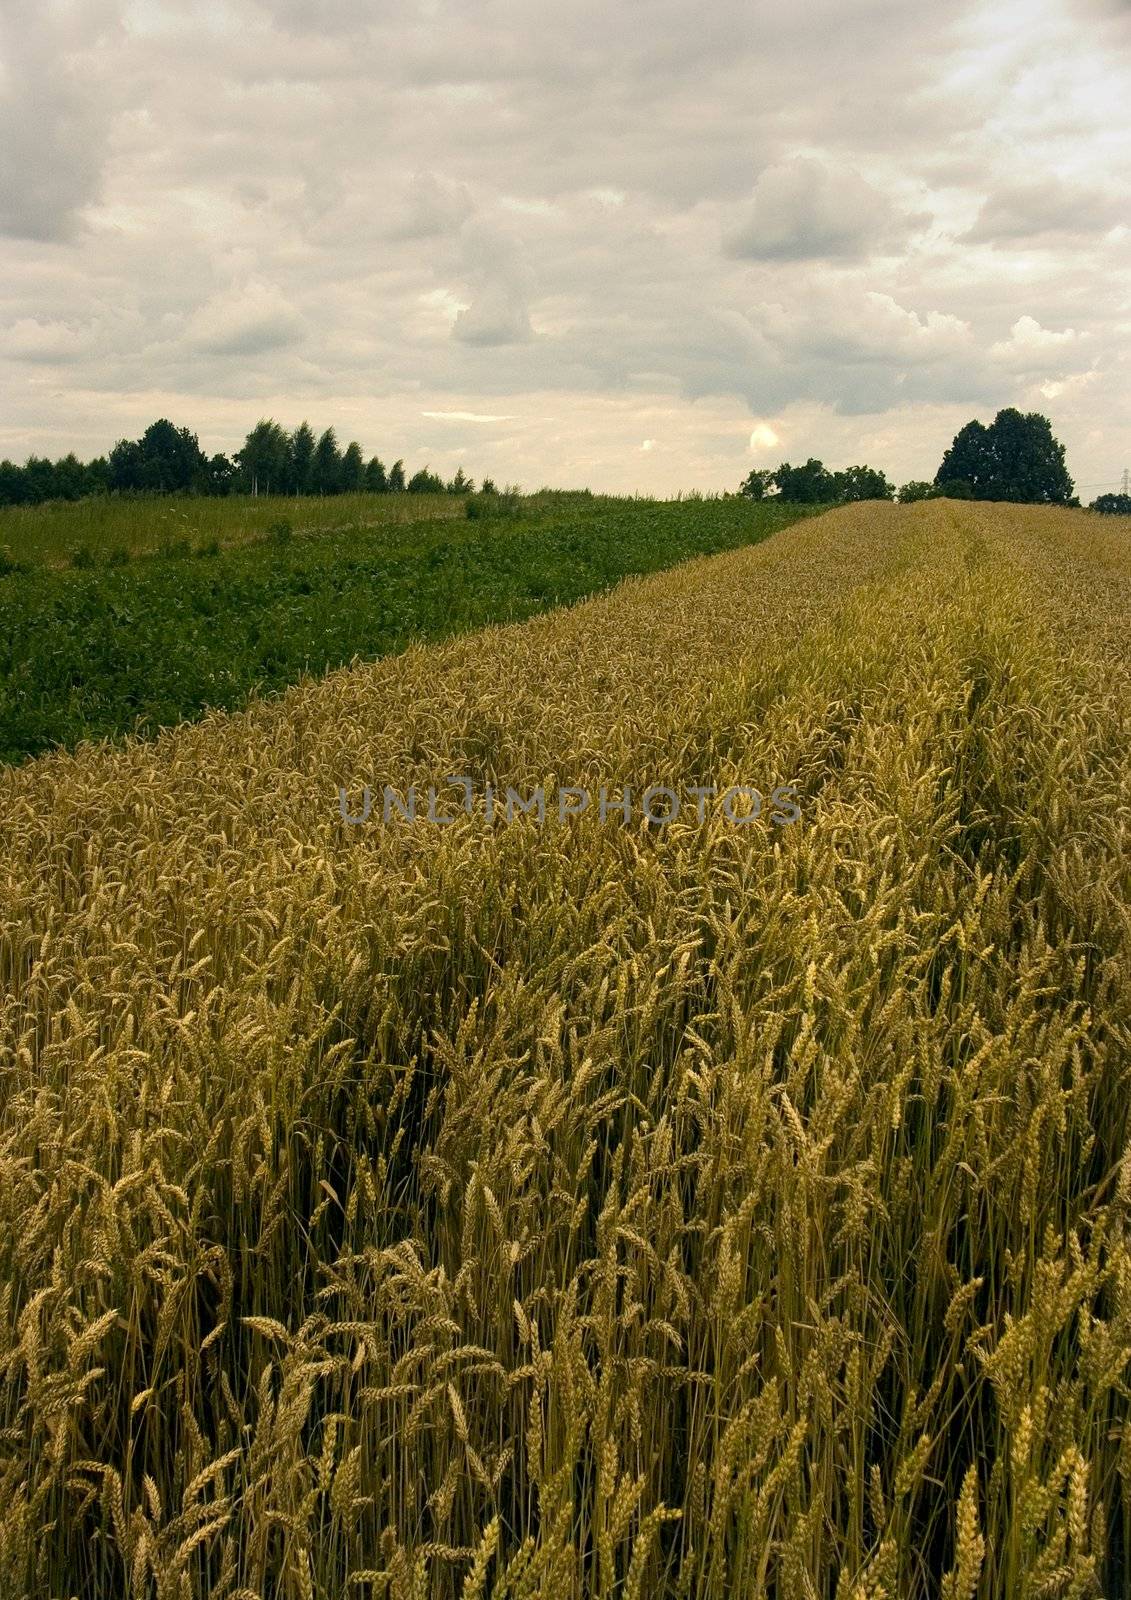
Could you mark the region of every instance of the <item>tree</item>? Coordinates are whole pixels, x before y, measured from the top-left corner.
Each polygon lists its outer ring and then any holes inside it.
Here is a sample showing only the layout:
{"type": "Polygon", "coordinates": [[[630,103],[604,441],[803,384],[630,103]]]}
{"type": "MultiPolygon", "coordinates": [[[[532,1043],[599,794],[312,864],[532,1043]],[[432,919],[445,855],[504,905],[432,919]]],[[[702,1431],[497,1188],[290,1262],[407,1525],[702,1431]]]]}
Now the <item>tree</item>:
{"type": "Polygon", "coordinates": [[[906,504],[919,502],[940,496],[941,490],[933,483],[921,480],[913,480],[900,487],[898,494],[899,503],[906,504]]]}
{"type": "Polygon", "coordinates": [[[81,498],[86,491],[87,483],[86,469],[73,452],[56,462],[54,496],[69,501],[75,501],[81,498]]]}
{"type": "Polygon", "coordinates": [[[135,442],[120,439],[111,450],[108,462],[108,485],[111,490],[122,492],[137,491],[141,486],[141,455],[140,446],[135,442]]]}
{"type": "Polygon", "coordinates": [[[1090,505],[1089,509],[1103,514],[1114,515],[1131,515],[1131,495],[1119,493],[1107,493],[1100,496],[1090,505]]]}
{"type": "Polygon", "coordinates": [[[759,501],[765,498],[774,485],[774,473],[767,469],[753,469],[740,486],[739,493],[748,498],[759,501]]]}
{"type": "Polygon", "coordinates": [[[831,503],[837,499],[835,478],[824,466],[822,462],[810,457],[804,466],[795,467],[783,462],[775,471],[773,475],[782,500],[787,502],[813,504],[831,503]]]}
{"type": "Polygon", "coordinates": [[[16,463],[6,459],[0,462],[0,505],[18,505],[25,503],[26,487],[23,471],[16,463]]]}
{"type": "Polygon", "coordinates": [[[414,474],[407,484],[407,492],[412,493],[443,493],[445,487],[443,481],[438,475],[433,473],[425,466],[414,474]]]}
{"type": "Polygon", "coordinates": [[[447,492],[454,495],[473,493],[475,486],[473,481],[464,474],[461,466],[447,485],[447,492]]]}
{"type": "Polygon", "coordinates": [[[957,486],[966,485],[970,494],[957,497],[989,498],[983,491],[992,483],[994,472],[993,452],[989,429],[976,419],[961,428],[944,456],[935,478],[935,485],[945,493],[957,486]]]}
{"type": "Polygon", "coordinates": [[[390,469],[388,477],[388,487],[390,492],[404,492],[406,487],[405,481],[404,462],[398,458],[390,469]]]}
{"type": "Polygon", "coordinates": [[[207,470],[207,460],[200,448],[196,435],[185,428],[178,429],[167,419],[160,419],[149,426],[138,442],[118,441],[110,455],[106,475],[107,486],[118,491],[146,491],[152,493],[192,492],[200,487],[207,470]]]}
{"type": "Polygon", "coordinates": [[[1074,499],[1074,484],[1066,469],[1064,447],[1053,435],[1049,419],[1037,413],[1024,414],[1015,408],[1004,408],[988,428],[975,420],[962,427],[943,459],[934,483],[948,495],[986,500],[1067,505],[1074,499]]]}
{"type": "Polygon", "coordinates": [[[312,476],[312,491],[322,495],[338,493],[340,489],[341,457],[335,431],[332,427],[325,431],[318,441],[313,459],[312,476]]]}
{"type": "Polygon", "coordinates": [[[365,487],[367,491],[377,493],[386,492],[389,486],[385,467],[378,457],[374,456],[367,464],[365,472],[365,487]]]}
{"type": "Polygon", "coordinates": [[[849,503],[873,500],[893,500],[895,489],[882,471],[865,466],[854,466],[833,474],[834,498],[839,501],[849,503]]]}
{"type": "Polygon", "coordinates": [[[316,447],[315,435],[305,419],[292,435],[290,443],[291,465],[291,480],[294,494],[301,495],[310,493],[312,484],[313,464],[316,447]]]}
{"type": "Polygon", "coordinates": [[[339,477],[341,487],[344,492],[360,492],[365,486],[365,464],[361,446],[356,442],[350,442],[342,459],[339,477]]]}
{"type": "Polygon", "coordinates": [[[1049,420],[1038,413],[1023,414],[1015,408],[1007,408],[999,412],[990,430],[996,473],[990,498],[1027,503],[1067,504],[1073,496],[1074,486],[1066,468],[1064,446],[1054,438],[1049,420]]]}
{"type": "Polygon", "coordinates": [[[33,455],[28,458],[23,470],[27,502],[34,504],[40,504],[56,497],[57,492],[55,467],[48,458],[40,458],[33,455]]]}
{"type": "Polygon", "coordinates": [[[293,478],[293,470],[290,439],[282,427],[272,419],[262,419],[253,429],[235,458],[245,479],[246,487],[254,494],[285,493],[293,478]]]}
{"type": "Polygon", "coordinates": [[[206,475],[205,492],[213,496],[225,496],[231,494],[237,486],[238,472],[234,463],[225,455],[221,453],[213,456],[209,462],[206,475]]]}

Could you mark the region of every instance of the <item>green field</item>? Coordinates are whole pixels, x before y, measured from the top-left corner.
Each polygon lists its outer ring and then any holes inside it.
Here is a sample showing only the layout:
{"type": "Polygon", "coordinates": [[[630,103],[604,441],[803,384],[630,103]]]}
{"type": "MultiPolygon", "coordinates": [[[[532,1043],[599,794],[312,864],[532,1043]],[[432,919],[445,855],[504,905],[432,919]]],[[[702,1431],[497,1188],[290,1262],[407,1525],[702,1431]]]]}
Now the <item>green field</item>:
{"type": "Polygon", "coordinates": [[[465,511],[461,496],[406,494],[350,494],[325,497],[248,496],[214,497],[199,496],[91,497],[73,502],[57,501],[38,506],[0,507],[0,546],[14,562],[69,566],[78,552],[97,561],[156,553],[187,540],[191,551],[216,542],[223,548],[266,538],[275,523],[289,522],[295,535],[364,532],[432,520],[461,518],[465,511]]]}
{"type": "Polygon", "coordinates": [[[99,502],[4,514],[0,526],[28,565],[0,578],[0,761],[11,762],[87,738],[156,731],[214,708],[236,709],[252,694],[277,691],[304,676],[492,623],[518,620],[606,588],[627,575],[655,571],[691,557],[754,543],[805,514],[804,508],[728,499],[669,502],[544,494],[471,521],[460,497],[363,497],[293,502],[180,500],[99,502]],[[216,553],[144,555],[121,564],[97,558],[91,566],[56,568],[64,547],[85,525],[88,549],[158,548],[178,519],[199,536],[222,528],[222,547],[216,553]],[[282,543],[265,533],[288,507],[292,534],[282,543]]]}

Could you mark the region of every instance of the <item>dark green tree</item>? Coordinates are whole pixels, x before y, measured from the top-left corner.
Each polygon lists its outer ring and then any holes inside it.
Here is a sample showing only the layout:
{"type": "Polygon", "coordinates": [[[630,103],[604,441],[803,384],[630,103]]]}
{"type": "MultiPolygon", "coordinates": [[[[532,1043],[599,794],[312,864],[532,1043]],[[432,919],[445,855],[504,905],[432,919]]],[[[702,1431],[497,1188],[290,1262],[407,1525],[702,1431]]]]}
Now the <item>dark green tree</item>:
{"type": "Polygon", "coordinates": [[[291,465],[291,484],[293,492],[298,495],[309,494],[312,486],[313,464],[316,447],[316,438],[308,423],[304,420],[292,435],[290,443],[291,465]]]}
{"type": "Polygon", "coordinates": [[[365,472],[365,487],[367,491],[377,493],[386,492],[389,486],[385,467],[378,457],[374,456],[367,464],[365,472]]]}
{"type": "Polygon", "coordinates": [[[929,499],[939,497],[941,491],[935,484],[922,480],[912,480],[905,484],[899,489],[898,498],[900,503],[905,504],[920,502],[929,499]]]}
{"type": "Polygon", "coordinates": [[[1023,414],[1014,407],[1000,410],[990,430],[996,472],[989,498],[1026,503],[1068,504],[1073,497],[1074,485],[1066,467],[1064,446],[1055,439],[1049,419],[1037,413],[1023,414]]]}
{"type": "Polygon", "coordinates": [[[125,492],[138,491],[141,487],[141,455],[140,446],[135,442],[121,439],[114,446],[108,459],[108,486],[112,491],[125,492]]]}
{"type": "Polygon", "coordinates": [[[342,460],[335,431],[331,426],[319,438],[314,455],[312,473],[312,492],[323,495],[340,493],[342,460]]]}
{"type": "Polygon", "coordinates": [[[1054,437],[1049,419],[1037,413],[1024,414],[1015,408],[1004,408],[988,428],[977,421],[969,422],[956,436],[937,473],[935,483],[946,494],[957,497],[1039,504],[1071,504],[1075,488],[1066,467],[1064,446],[1054,437]]]}
{"type": "Polygon", "coordinates": [[[882,471],[866,466],[853,466],[833,474],[835,500],[847,503],[872,500],[893,500],[895,491],[893,486],[882,471]]]}
{"type": "Polygon", "coordinates": [[[6,459],[0,462],[0,505],[17,505],[25,503],[26,495],[26,485],[22,468],[12,461],[6,459]]]}
{"type": "Polygon", "coordinates": [[[340,473],[340,482],[343,492],[360,492],[365,487],[365,462],[360,444],[355,441],[348,445],[342,459],[340,473]]]}
{"type": "Polygon", "coordinates": [[[756,500],[763,500],[770,491],[774,483],[774,474],[772,470],[766,469],[753,469],[743,481],[738,492],[743,496],[756,500]]]}
{"type": "Polygon", "coordinates": [[[242,448],[235,457],[245,481],[245,486],[253,495],[286,493],[293,480],[290,439],[283,428],[272,419],[262,419],[248,435],[242,448]]]}
{"type": "Polygon", "coordinates": [[[935,477],[935,485],[945,493],[951,493],[955,487],[966,485],[970,496],[963,496],[959,487],[959,497],[989,498],[985,491],[992,482],[994,474],[993,448],[989,429],[979,421],[973,420],[961,428],[947,451],[935,477]]]}
{"type": "Polygon", "coordinates": [[[1114,515],[1126,515],[1131,516],[1131,495],[1119,493],[1106,493],[1096,498],[1091,504],[1089,509],[1103,514],[1114,515]]]}
{"type": "Polygon", "coordinates": [[[234,492],[238,484],[238,471],[235,465],[226,455],[220,453],[213,456],[208,464],[205,492],[213,496],[225,496],[234,492]]]}
{"type": "Polygon", "coordinates": [[[475,486],[473,480],[466,476],[461,466],[446,486],[448,493],[455,495],[473,493],[475,486]]]}
{"type": "Polygon", "coordinates": [[[388,485],[390,492],[404,492],[406,487],[404,464],[402,460],[398,459],[389,470],[388,485]]]}
{"type": "Polygon", "coordinates": [[[803,466],[794,467],[788,463],[782,463],[773,474],[782,500],[795,503],[820,504],[831,504],[837,499],[835,478],[824,466],[822,462],[814,458],[810,458],[803,466]]]}
{"type": "Polygon", "coordinates": [[[85,468],[73,451],[58,461],[55,466],[55,497],[70,501],[75,501],[81,498],[87,490],[87,474],[85,468]]]}
{"type": "Polygon", "coordinates": [[[28,458],[23,469],[27,503],[40,504],[56,497],[57,492],[55,467],[48,458],[41,458],[33,455],[28,458]]]}
{"type": "Polygon", "coordinates": [[[409,493],[431,493],[436,494],[444,492],[445,486],[439,475],[432,473],[427,466],[417,471],[409,481],[406,488],[409,493]]]}

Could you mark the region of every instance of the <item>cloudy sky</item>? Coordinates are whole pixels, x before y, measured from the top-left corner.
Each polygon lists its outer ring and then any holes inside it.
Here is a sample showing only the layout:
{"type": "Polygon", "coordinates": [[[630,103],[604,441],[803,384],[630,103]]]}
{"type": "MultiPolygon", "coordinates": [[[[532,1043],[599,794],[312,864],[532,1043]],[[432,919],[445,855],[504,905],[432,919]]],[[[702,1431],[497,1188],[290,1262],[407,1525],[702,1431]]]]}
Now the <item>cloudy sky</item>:
{"type": "Polygon", "coordinates": [[[307,0],[0,0],[0,456],[101,452],[161,414],[193,428],[209,450],[234,449],[259,416],[329,425],[386,459],[521,482],[660,492],[734,487],[751,467],[818,454],[835,467],[867,459],[899,479],[931,475],[958,425],[1011,403],[1050,415],[1086,499],[1131,464],[1131,0],[995,0],[922,6],[896,0],[307,0]]]}

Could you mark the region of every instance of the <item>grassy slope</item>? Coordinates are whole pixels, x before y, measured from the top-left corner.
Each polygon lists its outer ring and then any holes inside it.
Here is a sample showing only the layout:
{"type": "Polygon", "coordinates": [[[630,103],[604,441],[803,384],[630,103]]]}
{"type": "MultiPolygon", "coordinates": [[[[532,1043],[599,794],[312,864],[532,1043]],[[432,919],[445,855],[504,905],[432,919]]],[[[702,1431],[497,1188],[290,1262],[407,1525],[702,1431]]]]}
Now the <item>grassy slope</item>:
{"type": "Polygon", "coordinates": [[[1127,1593],[1131,1073],[1131,559],[1116,530],[1074,513],[934,504],[839,511],[760,545],[625,585],[580,607],[377,662],[130,748],[62,754],[1,774],[0,1050],[0,1484],[0,1589],[6,1596],[154,1594],[332,1600],[387,1589],[393,1600],[458,1594],[479,1547],[492,1595],[907,1600],[990,1599],[1127,1593]],[[796,782],[803,819],[788,829],[685,816],[666,830],[580,820],[346,828],[337,816],[337,783],[435,781],[453,770],[504,783],[796,782]]]}
{"type": "Polygon", "coordinates": [[[359,657],[379,657],[411,643],[526,616],[609,586],[627,574],[655,570],[693,555],[752,542],[799,516],[796,508],[751,505],[738,499],[684,503],[554,497],[528,504],[519,517],[417,521],[229,549],[209,558],[153,559],[83,571],[36,570],[0,578],[0,760],[14,761],[60,744],[127,731],[148,732],[198,715],[206,707],[234,708],[254,690],[268,692],[359,657]]]}

